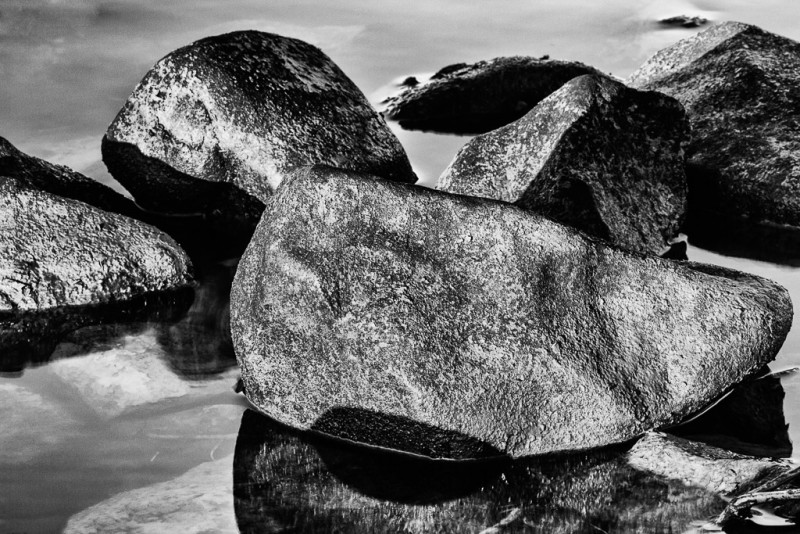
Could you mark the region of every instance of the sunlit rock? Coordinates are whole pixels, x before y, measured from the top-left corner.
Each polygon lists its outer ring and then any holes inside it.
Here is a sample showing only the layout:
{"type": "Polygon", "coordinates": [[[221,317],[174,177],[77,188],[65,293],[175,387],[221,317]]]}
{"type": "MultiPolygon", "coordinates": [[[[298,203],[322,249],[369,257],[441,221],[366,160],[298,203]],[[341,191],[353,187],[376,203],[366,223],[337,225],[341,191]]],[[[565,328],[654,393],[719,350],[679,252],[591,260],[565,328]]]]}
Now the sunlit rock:
{"type": "Polygon", "coordinates": [[[24,464],[62,445],[65,440],[81,432],[81,424],[71,413],[57,402],[23,386],[8,382],[0,383],[0,406],[4,407],[0,412],[0,451],[0,464],[13,465],[24,464]]]}
{"type": "Polygon", "coordinates": [[[98,209],[79,201],[60,197],[26,185],[15,178],[0,177],[0,346],[11,351],[26,351],[41,340],[75,327],[108,320],[125,314],[126,306],[133,304],[143,309],[155,302],[179,300],[192,289],[191,263],[181,248],[166,234],[139,221],[98,209]]]}
{"type": "Polygon", "coordinates": [[[233,509],[232,482],[232,456],[202,464],[173,480],[121,493],[72,516],[63,531],[67,534],[82,534],[118,532],[175,532],[197,534],[212,532],[239,534],[233,509]]]}
{"type": "Polygon", "coordinates": [[[708,214],[712,218],[722,215],[732,218],[800,226],[800,79],[797,74],[800,69],[800,43],[739,22],[724,22],[658,52],[630,76],[628,83],[633,87],[660,91],[678,99],[685,107],[692,126],[692,140],[687,150],[690,203],[690,211],[708,214]]]}
{"type": "Polygon", "coordinates": [[[444,193],[316,166],[294,174],[276,193],[237,269],[231,296],[231,330],[247,397],[264,413],[294,427],[309,428],[382,446],[411,442],[451,457],[484,456],[494,450],[513,456],[588,448],[629,440],[649,429],[675,422],[694,412],[775,357],[792,323],[792,305],[785,289],[770,280],[714,266],[674,262],[627,252],[591,239],[573,229],[505,203],[444,193]],[[437,441],[449,435],[470,437],[476,442],[448,449],[437,441]],[[364,424],[371,412],[385,419],[385,425],[364,424]],[[442,432],[424,432],[426,425],[442,432]]]}
{"type": "Polygon", "coordinates": [[[688,139],[688,123],[680,104],[672,98],[657,93],[633,90],[607,77],[582,76],[567,83],[516,122],[473,139],[463,147],[439,179],[437,188],[448,192],[503,200],[572,226],[626,248],[643,252],[660,253],[666,249],[668,241],[677,236],[686,208],[686,180],[684,170],[683,149],[688,139]]]}
{"type": "Polygon", "coordinates": [[[367,172],[392,180],[414,182],[416,178],[401,145],[353,82],[321,50],[298,40],[252,30],[205,38],[168,54],[146,74],[108,129],[103,140],[103,158],[113,176],[128,189],[142,206],[160,212],[199,213],[221,225],[219,238],[237,239],[245,245],[265,203],[288,171],[299,165],[322,163],[367,172]]]}
{"type": "Polygon", "coordinates": [[[483,133],[507,124],[524,115],[535,105],[574,77],[586,74],[602,74],[595,69],[581,63],[519,56],[497,58],[472,64],[457,64],[444,67],[421,85],[415,78],[408,78],[403,84],[406,88],[399,94],[384,101],[385,107],[383,113],[388,119],[398,121],[403,128],[462,133],[483,133]]]}
{"type": "Polygon", "coordinates": [[[771,478],[792,468],[795,464],[787,460],[778,460],[770,458],[761,458],[739,454],[712,446],[657,432],[650,432],[637,442],[628,453],[628,461],[635,468],[682,482],[689,485],[706,489],[712,492],[730,495],[742,493],[771,478]]]}

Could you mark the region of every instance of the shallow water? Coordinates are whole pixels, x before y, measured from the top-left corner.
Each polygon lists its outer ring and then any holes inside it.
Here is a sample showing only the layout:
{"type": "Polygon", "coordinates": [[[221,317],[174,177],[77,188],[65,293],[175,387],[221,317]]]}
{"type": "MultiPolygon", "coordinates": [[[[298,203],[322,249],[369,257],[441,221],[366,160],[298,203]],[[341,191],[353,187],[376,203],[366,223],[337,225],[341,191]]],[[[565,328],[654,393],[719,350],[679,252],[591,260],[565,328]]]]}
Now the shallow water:
{"type": "MultiPolygon", "coordinates": [[[[554,461],[453,467],[309,439],[245,414],[246,404],[232,389],[238,374],[225,331],[227,286],[233,265],[207,266],[202,289],[183,320],[86,328],[62,340],[46,365],[0,357],[0,429],[0,532],[58,532],[67,526],[73,532],[112,531],[126,521],[161,531],[262,531],[399,530],[572,532],[683,531],[718,512],[724,504],[718,497],[636,473],[620,464],[614,451],[554,461]]],[[[800,40],[797,1],[611,2],[578,1],[485,3],[398,1],[373,2],[197,1],[1,0],[0,11],[0,134],[29,154],[71,166],[116,187],[100,163],[99,139],[136,83],[159,57],[197,38],[238,29],[267,30],[312,41],[328,53],[376,103],[407,75],[433,72],[447,64],[515,54],[578,60],[623,78],[655,51],[698,30],[664,29],[653,21],[677,14],[701,15],[713,20],[740,20],[800,40]]],[[[691,246],[689,259],[731,267],[771,278],[789,288],[797,309],[800,298],[800,250],[777,240],[747,239],[734,232],[729,243],[702,242],[704,247],[727,251],[728,256],[691,246]],[[769,258],[772,263],[746,257],[769,258]]],[[[424,185],[431,185],[467,138],[405,131],[393,126],[424,185]]],[[[800,439],[800,374],[781,378],[785,396],[783,407],[792,442],[800,439]]],[[[795,325],[772,368],[800,365],[800,329],[795,325]]]]}

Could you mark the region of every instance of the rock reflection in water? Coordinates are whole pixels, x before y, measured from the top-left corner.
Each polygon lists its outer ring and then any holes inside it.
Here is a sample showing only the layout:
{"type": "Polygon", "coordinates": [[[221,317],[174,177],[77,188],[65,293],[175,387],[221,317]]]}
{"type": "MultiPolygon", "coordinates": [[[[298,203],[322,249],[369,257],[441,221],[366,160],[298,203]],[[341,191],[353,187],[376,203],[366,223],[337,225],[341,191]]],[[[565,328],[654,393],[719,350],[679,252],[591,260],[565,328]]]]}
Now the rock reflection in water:
{"type": "Polygon", "coordinates": [[[708,518],[720,512],[726,503],[718,496],[633,469],[627,464],[623,447],[567,456],[529,458],[513,461],[506,458],[470,461],[433,460],[370,448],[290,430],[250,410],[243,415],[234,457],[234,504],[241,533],[279,532],[513,532],[517,531],[550,533],[569,532],[684,532],[695,520],[708,518]]]}
{"type": "Polygon", "coordinates": [[[180,375],[188,379],[200,379],[223,372],[235,366],[236,361],[230,334],[230,288],[236,268],[236,261],[204,265],[198,268],[198,278],[200,285],[195,292],[195,298],[189,310],[179,322],[161,324],[158,340],[165,347],[170,366],[180,375]]]}

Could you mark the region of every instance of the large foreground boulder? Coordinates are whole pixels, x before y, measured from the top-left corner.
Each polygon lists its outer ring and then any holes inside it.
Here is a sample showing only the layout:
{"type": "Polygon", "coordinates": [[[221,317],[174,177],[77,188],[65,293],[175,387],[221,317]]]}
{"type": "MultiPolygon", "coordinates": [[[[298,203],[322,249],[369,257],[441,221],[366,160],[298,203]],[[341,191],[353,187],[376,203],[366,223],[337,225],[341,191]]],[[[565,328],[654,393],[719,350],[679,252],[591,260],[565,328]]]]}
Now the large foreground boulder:
{"type": "Polygon", "coordinates": [[[439,179],[437,188],[449,192],[502,200],[539,213],[629,249],[652,253],[663,253],[670,239],[676,237],[685,214],[687,193],[682,150],[688,140],[689,128],[682,106],[674,99],[655,92],[637,91],[607,77],[581,76],[565,84],[518,121],[473,139],[463,147],[439,179]]]}
{"type": "Polygon", "coordinates": [[[458,196],[316,166],[295,174],[277,191],[239,265],[231,295],[232,336],[247,396],[261,411],[282,422],[384,446],[412,443],[435,456],[461,457],[500,452],[516,456],[595,447],[632,438],[651,428],[674,422],[707,404],[730,386],[774,358],[792,322],[792,306],[786,290],[769,280],[717,267],[641,256],[601,243],[570,228],[502,202],[458,196]]]}
{"type": "Polygon", "coordinates": [[[410,84],[401,93],[385,100],[384,116],[392,120],[398,121],[403,128],[458,133],[483,133],[507,124],[521,117],[540,101],[576,76],[601,73],[592,67],[576,62],[515,56],[497,58],[472,64],[459,64],[447,66],[436,73],[427,82],[410,84]]]}
{"type": "Polygon", "coordinates": [[[693,129],[692,141],[687,150],[688,170],[690,185],[690,210],[737,218],[800,226],[800,59],[800,43],[769,33],[750,25],[734,22],[727,22],[710,27],[705,31],[658,52],[630,76],[629,84],[638,88],[661,91],[678,99],[685,107],[693,129]]]}
{"type": "Polygon", "coordinates": [[[206,38],[174,51],[156,63],[137,86],[108,129],[102,143],[103,159],[112,175],[126,187],[143,207],[160,212],[201,213],[230,228],[231,234],[249,234],[257,222],[265,202],[289,170],[301,164],[324,163],[367,172],[392,180],[413,182],[417,179],[399,142],[353,82],[319,49],[298,40],[252,30],[206,38]]]}
{"type": "MultiPolygon", "coordinates": [[[[55,324],[49,324],[50,314],[63,312],[74,314],[90,306],[89,315],[96,315],[96,305],[120,304],[137,299],[146,299],[161,293],[191,292],[191,264],[187,256],[173,240],[161,231],[133,219],[100,210],[79,201],[59,197],[25,185],[15,178],[0,177],[0,346],[4,347],[20,336],[45,328],[56,329],[55,324]]],[[[113,315],[107,310],[102,315],[113,315]]]]}

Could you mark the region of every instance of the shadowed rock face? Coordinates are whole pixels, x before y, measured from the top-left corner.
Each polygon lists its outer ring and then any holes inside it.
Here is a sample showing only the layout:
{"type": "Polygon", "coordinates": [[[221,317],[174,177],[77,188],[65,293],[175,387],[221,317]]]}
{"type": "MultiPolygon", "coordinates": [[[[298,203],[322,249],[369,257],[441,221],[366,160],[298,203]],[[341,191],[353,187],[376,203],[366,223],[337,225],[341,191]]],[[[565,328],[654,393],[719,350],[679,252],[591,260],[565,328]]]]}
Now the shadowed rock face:
{"type": "Polygon", "coordinates": [[[30,156],[20,151],[4,138],[0,137],[0,175],[14,178],[28,187],[41,190],[59,196],[81,201],[106,211],[123,214],[131,217],[140,218],[140,211],[133,202],[108,187],[65,166],[53,164],[41,159],[30,156]]]}
{"type": "MultiPolygon", "coordinates": [[[[310,428],[323,415],[336,408],[356,408],[408,419],[474,438],[512,456],[587,448],[628,440],[651,428],[674,422],[698,409],[774,357],[791,325],[792,307],[786,290],[771,281],[721,268],[691,263],[677,263],[618,250],[559,224],[501,202],[452,195],[316,166],[296,173],[276,193],[236,271],[231,298],[232,336],[248,397],[261,411],[293,427],[310,428]]],[[[387,444],[392,438],[365,430],[361,442],[387,444]]]]}
{"type": "Polygon", "coordinates": [[[386,100],[383,115],[389,119],[399,121],[402,128],[457,133],[484,133],[512,122],[525,114],[535,105],[574,77],[586,74],[602,74],[595,69],[580,63],[515,56],[497,58],[472,64],[458,64],[443,68],[425,83],[407,88],[401,93],[386,100]]]}
{"type": "Polygon", "coordinates": [[[658,52],[635,72],[627,81],[633,87],[660,91],[676,98],[684,105],[692,125],[692,140],[687,150],[691,211],[710,212],[731,217],[800,226],[800,79],[797,74],[800,69],[800,43],[764,31],[756,27],[736,22],[727,22],[710,27],[705,31],[658,52]]]}
{"type": "Polygon", "coordinates": [[[168,54],[147,73],[110,126],[103,140],[103,159],[113,175],[148,209],[167,212],[202,212],[221,219],[220,223],[235,226],[235,221],[226,221],[221,214],[255,223],[266,201],[288,171],[299,165],[325,163],[368,172],[393,180],[413,182],[417,179],[400,144],[352,81],[320,50],[301,41],[266,33],[246,31],[206,38],[168,54]]]}
{"type": "Polygon", "coordinates": [[[144,299],[165,291],[189,290],[192,281],[190,260],[169,236],[143,223],[123,216],[102,211],[79,201],[58,197],[46,192],[31,188],[14,178],[0,176],[0,345],[27,332],[41,330],[41,314],[80,313],[82,307],[104,304],[122,304],[135,298],[144,299]]]}
{"type": "Polygon", "coordinates": [[[448,192],[503,200],[569,225],[629,249],[652,253],[663,253],[670,238],[676,237],[685,214],[687,197],[682,150],[688,140],[689,127],[680,103],[659,93],[632,90],[607,77],[582,76],[572,80],[540,103],[524,117],[507,126],[475,138],[465,145],[439,179],[437,188],[448,192]]]}

